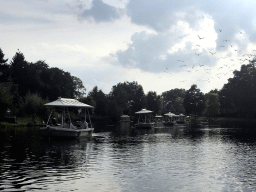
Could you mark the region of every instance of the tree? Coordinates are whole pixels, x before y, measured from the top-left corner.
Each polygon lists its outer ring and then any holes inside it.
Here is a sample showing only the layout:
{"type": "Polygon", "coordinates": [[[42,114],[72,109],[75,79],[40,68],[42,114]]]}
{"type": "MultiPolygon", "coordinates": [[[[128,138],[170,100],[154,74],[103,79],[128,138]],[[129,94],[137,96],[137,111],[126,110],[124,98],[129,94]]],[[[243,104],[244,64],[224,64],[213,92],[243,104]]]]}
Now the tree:
{"type": "Polygon", "coordinates": [[[161,107],[161,97],[156,94],[156,92],[151,91],[150,90],[146,96],[146,99],[147,109],[150,110],[154,111],[157,115],[160,111],[161,107]]]}
{"type": "Polygon", "coordinates": [[[21,96],[25,96],[28,91],[29,83],[30,82],[28,70],[28,63],[25,59],[24,55],[20,52],[16,52],[15,56],[12,58],[11,65],[11,77],[14,84],[18,84],[18,86],[19,92],[21,96]]]}
{"type": "Polygon", "coordinates": [[[42,118],[43,120],[45,113],[46,115],[47,108],[43,105],[49,101],[41,98],[38,94],[33,94],[29,92],[26,96],[25,98],[25,102],[23,108],[25,113],[32,118],[32,122],[36,122],[35,121],[36,116],[38,116],[42,118]]]}
{"type": "Polygon", "coordinates": [[[85,88],[81,79],[77,77],[73,76],[72,75],[72,79],[75,86],[75,98],[79,99],[83,97],[84,96],[86,92],[86,88],[85,88]]]}
{"type": "Polygon", "coordinates": [[[0,83],[0,116],[5,116],[6,114],[7,109],[10,109],[14,114],[17,110],[15,104],[16,104],[15,100],[17,91],[17,86],[15,85],[11,82],[3,82],[5,83],[0,83]]]}
{"type": "Polygon", "coordinates": [[[7,64],[5,63],[9,60],[8,59],[4,59],[5,54],[3,52],[1,48],[0,49],[0,65],[5,64],[7,64]]]}
{"type": "Polygon", "coordinates": [[[213,93],[209,93],[207,94],[206,107],[206,115],[211,116],[215,116],[219,114],[220,110],[220,105],[219,98],[218,94],[213,93]]]}
{"type": "Polygon", "coordinates": [[[256,115],[256,93],[255,95],[256,89],[256,72],[255,67],[256,59],[254,58],[250,63],[246,65],[242,65],[240,71],[233,71],[234,77],[229,79],[227,84],[224,85],[220,92],[221,111],[223,112],[230,113],[245,117],[252,117],[256,115]]]}
{"type": "Polygon", "coordinates": [[[98,115],[105,116],[106,114],[107,99],[105,94],[101,91],[103,90],[98,90],[98,88],[99,87],[95,86],[92,91],[88,93],[88,97],[90,97],[94,102],[94,111],[96,115],[98,115]]]}
{"type": "Polygon", "coordinates": [[[134,82],[126,82],[126,84],[128,88],[129,100],[129,104],[131,108],[131,113],[133,114],[138,111],[146,107],[146,104],[144,91],[142,86],[137,83],[138,82],[132,81],[134,82]]]}
{"type": "Polygon", "coordinates": [[[8,59],[4,59],[4,54],[2,50],[1,49],[0,47],[0,83],[2,82],[6,82],[8,79],[10,75],[10,67],[7,63],[8,59]]]}
{"type": "Polygon", "coordinates": [[[123,114],[132,115],[137,111],[141,110],[141,109],[146,107],[145,96],[142,86],[140,84],[139,86],[137,82],[126,82],[122,83],[118,83],[117,85],[113,86],[111,92],[109,93],[108,100],[109,101],[107,109],[108,109],[108,114],[112,114],[110,115],[115,119],[119,119],[119,117],[123,114]]]}
{"type": "Polygon", "coordinates": [[[186,91],[184,100],[183,104],[185,109],[185,113],[187,114],[200,115],[203,111],[205,107],[205,99],[203,93],[197,87],[197,85],[192,85],[190,89],[187,91],[186,91]]]}
{"type": "Polygon", "coordinates": [[[162,100],[163,110],[162,108],[163,113],[174,112],[178,114],[180,113],[184,113],[183,101],[185,96],[185,89],[173,89],[162,93],[162,100]]]}

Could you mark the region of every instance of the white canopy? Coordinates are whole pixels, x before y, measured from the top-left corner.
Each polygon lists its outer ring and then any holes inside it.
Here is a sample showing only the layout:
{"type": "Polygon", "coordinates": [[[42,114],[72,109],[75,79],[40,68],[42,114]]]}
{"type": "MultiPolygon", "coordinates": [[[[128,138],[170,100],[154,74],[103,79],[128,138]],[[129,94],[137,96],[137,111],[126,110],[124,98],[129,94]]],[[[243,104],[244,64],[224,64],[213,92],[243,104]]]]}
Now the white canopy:
{"type": "Polygon", "coordinates": [[[135,114],[145,114],[152,113],[154,112],[146,109],[142,109],[141,111],[135,112],[135,114]]]}
{"type": "Polygon", "coordinates": [[[175,116],[175,114],[170,112],[163,115],[170,116],[175,116]]]}
{"type": "Polygon", "coordinates": [[[122,115],[121,118],[128,118],[130,116],[126,115],[122,115]]]}
{"type": "Polygon", "coordinates": [[[154,117],[159,118],[164,117],[161,115],[157,115],[154,117]]]}
{"type": "Polygon", "coordinates": [[[75,99],[63,98],[58,98],[58,99],[52,102],[45,104],[47,106],[63,107],[73,107],[88,108],[92,108],[94,107],[87,104],[82,103],[75,99]]]}

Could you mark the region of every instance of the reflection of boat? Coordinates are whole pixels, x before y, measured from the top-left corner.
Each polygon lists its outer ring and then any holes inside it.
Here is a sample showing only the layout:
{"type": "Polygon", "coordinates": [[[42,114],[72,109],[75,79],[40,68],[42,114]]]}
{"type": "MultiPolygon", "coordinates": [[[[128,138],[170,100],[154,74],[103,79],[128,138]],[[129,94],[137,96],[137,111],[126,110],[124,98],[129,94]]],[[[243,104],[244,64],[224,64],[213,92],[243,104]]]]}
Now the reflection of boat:
{"type": "Polygon", "coordinates": [[[139,115],[138,122],[134,125],[136,129],[137,128],[153,128],[154,126],[154,122],[151,122],[152,114],[154,112],[149,110],[143,109],[140,111],[134,113],[139,115]]]}
{"type": "Polygon", "coordinates": [[[46,124],[46,126],[40,128],[43,137],[50,138],[68,139],[72,139],[80,137],[91,137],[94,129],[92,128],[88,128],[88,124],[86,121],[86,112],[88,112],[89,122],[90,120],[90,125],[92,125],[90,119],[89,113],[87,109],[92,108],[94,108],[92,106],[82,103],[75,99],[60,98],[55,101],[45,104],[47,106],[58,107],[62,109],[62,113],[61,124],[57,124],[56,120],[53,118],[51,122],[49,124],[52,112],[51,113],[46,124]],[[72,107],[83,108],[85,109],[85,121],[83,122],[78,122],[76,126],[72,124],[68,108],[74,108],[72,107]]]}
{"type": "Polygon", "coordinates": [[[176,122],[174,118],[176,115],[174,113],[168,112],[170,113],[163,114],[167,117],[165,119],[164,125],[174,125],[176,122]]]}

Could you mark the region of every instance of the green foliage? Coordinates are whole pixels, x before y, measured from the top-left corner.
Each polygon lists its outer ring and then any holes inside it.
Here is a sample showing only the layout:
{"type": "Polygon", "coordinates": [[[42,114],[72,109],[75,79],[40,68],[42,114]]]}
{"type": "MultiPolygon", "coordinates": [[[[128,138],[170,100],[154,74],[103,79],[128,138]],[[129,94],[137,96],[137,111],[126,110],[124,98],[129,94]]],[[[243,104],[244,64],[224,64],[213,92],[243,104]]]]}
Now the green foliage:
{"type": "Polygon", "coordinates": [[[160,113],[161,105],[161,97],[156,94],[156,92],[151,91],[150,90],[146,96],[146,101],[147,107],[146,107],[147,109],[155,112],[155,114],[159,114],[160,113]]]}
{"type": "Polygon", "coordinates": [[[11,111],[11,115],[15,115],[17,111],[17,104],[19,103],[17,99],[17,86],[15,85],[11,82],[3,82],[5,83],[0,83],[0,117],[3,117],[7,115],[6,113],[7,109],[10,109],[11,111]]]}
{"type": "Polygon", "coordinates": [[[137,82],[123,82],[125,83],[120,83],[115,86],[112,87],[112,91],[110,92],[109,97],[110,100],[108,108],[113,109],[113,106],[117,107],[113,110],[116,112],[115,117],[119,117],[123,114],[132,115],[137,111],[141,110],[141,109],[146,107],[145,95],[142,87],[140,84],[139,86],[137,82]]]}
{"type": "Polygon", "coordinates": [[[236,114],[243,117],[254,117],[256,114],[256,71],[255,67],[256,59],[254,59],[247,65],[242,65],[240,71],[234,71],[234,77],[229,79],[227,84],[225,84],[220,92],[220,99],[222,110],[221,108],[222,113],[227,112],[234,114],[236,114]]]}
{"type": "Polygon", "coordinates": [[[183,102],[185,95],[185,89],[173,89],[162,93],[162,100],[163,104],[162,107],[162,112],[165,113],[172,112],[178,114],[186,112],[183,106],[183,102]]]}
{"type": "Polygon", "coordinates": [[[98,90],[98,88],[99,87],[95,86],[92,91],[88,93],[88,97],[93,101],[92,105],[94,106],[94,110],[95,114],[103,116],[107,115],[106,114],[107,99],[106,95],[101,91],[103,90],[98,90]]]}
{"type": "Polygon", "coordinates": [[[26,96],[25,98],[25,102],[23,108],[23,109],[26,114],[32,118],[32,119],[34,123],[37,115],[43,119],[47,113],[48,109],[43,105],[48,102],[50,101],[46,100],[45,100],[41,98],[38,94],[33,94],[29,92],[26,96]]]}

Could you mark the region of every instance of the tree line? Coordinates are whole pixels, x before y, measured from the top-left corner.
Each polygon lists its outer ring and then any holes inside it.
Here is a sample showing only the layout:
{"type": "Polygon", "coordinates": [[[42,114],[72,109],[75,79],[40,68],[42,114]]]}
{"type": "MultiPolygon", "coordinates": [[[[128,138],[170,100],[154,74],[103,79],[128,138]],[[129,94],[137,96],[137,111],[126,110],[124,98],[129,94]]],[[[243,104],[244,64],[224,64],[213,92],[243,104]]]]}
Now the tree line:
{"type": "Polygon", "coordinates": [[[145,93],[142,86],[135,81],[131,82],[126,81],[113,86],[110,93],[106,94],[96,86],[86,95],[86,89],[80,79],[61,69],[55,67],[51,68],[45,61],[40,60],[34,63],[26,61],[25,56],[19,50],[9,62],[6,58],[2,50],[0,48],[0,117],[6,116],[9,109],[13,116],[30,116],[35,119],[35,115],[45,119],[46,109],[43,104],[47,102],[55,100],[59,97],[68,98],[75,98],[83,102],[94,106],[93,114],[98,117],[107,118],[113,120],[118,120],[122,114],[133,116],[135,112],[144,108],[154,111],[155,115],[171,112],[177,114],[194,115],[217,116],[242,117],[255,117],[256,113],[256,76],[255,65],[256,59],[251,60],[248,64],[242,65],[240,70],[233,72],[234,76],[219,90],[212,90],[208,93],[202,93],[200,89],[194,83],[188,90],[177,88],[164,92],[160,95],[153,91],[145,93]]]}

